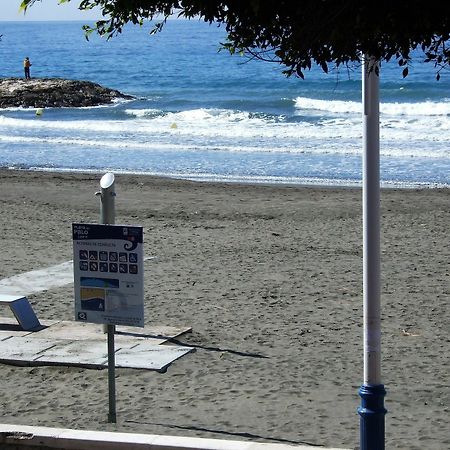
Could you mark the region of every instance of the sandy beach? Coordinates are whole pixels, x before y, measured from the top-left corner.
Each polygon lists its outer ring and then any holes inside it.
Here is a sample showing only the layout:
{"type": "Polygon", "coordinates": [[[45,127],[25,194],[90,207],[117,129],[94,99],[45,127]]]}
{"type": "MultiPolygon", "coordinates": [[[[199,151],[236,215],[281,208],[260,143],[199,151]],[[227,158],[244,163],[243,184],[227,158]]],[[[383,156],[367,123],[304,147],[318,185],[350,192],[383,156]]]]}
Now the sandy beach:
{"type": "MultiPolygon", "coordinates": [[[[107,371],[66,367],[19,367],[0,364],[1,391],[0,412],[3,423],[290,443],[358,449],[359,442],[358,389],[362,382],[362,229],[361,189],[199,183],[142,176],[117,175],[116,223],[144,225],[145,255],[154,257],[145,263],[145,324],[192,326],[193,332],[179,339],[198,350],[175,362],[164,374],[143,370],[117,369],[117,425],[107,424],[107,371]]],[[[450,189],[382,190],[382,377],[387,390],[386,449],[450,449],[449,417],[450,289],[450,189]]],[[[0,260],[0,279],[72,260],[71,222],[99,222],[99,199],[95,196],[101,174],[53,173],[0,170],[0,226],[2,233],[0,260]]],[[[67,285],[28,297],[41,319],[73,320],[73,285],[67,285]]]]}

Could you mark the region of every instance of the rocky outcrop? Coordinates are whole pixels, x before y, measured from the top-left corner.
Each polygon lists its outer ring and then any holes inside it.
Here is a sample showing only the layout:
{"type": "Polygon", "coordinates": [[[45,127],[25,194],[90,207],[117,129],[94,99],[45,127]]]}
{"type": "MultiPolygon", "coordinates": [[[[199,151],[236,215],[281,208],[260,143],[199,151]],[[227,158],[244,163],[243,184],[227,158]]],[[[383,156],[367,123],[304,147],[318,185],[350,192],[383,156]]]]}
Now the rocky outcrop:
{"type": "Polygon", "coordinates": [[[103,87],[95,83],[87,81],[71,80],[51,78],[45,79],[33,79],[27,80],[19,78],[8,78],[4,79],[0,79],[0,108],[13,107],[32,107],[36,108],[55,107],[82,107],[103,105],[112,103],[117,99],[132,99],[133,97],[122,93],[116,90],[103,87]]]}

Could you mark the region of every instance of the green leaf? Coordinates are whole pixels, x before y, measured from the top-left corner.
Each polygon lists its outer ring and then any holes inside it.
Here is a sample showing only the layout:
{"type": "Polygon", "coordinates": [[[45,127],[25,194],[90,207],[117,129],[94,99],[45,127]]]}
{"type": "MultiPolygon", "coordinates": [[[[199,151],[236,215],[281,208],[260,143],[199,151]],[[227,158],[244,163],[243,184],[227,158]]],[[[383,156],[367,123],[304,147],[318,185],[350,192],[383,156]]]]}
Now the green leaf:
{"type": "Polygon", "coordinates": [[[23,0],[20,5],[19,10],[21,12],[25,12],[32,2],[31,0],[23,0]]]}
{"type": "Polygon", "coordinates": [[[408,74],[408,67],[405,67],[402,72],[402,75],[404,79],[408,74]]]}

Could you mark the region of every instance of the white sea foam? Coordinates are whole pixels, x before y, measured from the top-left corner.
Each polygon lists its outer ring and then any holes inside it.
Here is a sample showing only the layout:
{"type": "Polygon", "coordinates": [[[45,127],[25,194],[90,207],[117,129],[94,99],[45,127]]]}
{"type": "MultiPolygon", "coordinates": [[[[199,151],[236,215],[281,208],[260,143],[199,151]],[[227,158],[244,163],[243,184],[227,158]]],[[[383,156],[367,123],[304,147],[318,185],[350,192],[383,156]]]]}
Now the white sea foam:
{"type": "Polygon", "coordinates": [[[11,112],[34,112],[39,109],[48,110],[68,110],[72,109],[81,110],[94,110],[99,109],[114,108],[118,107],[123,104],[132,102],[135,99],[113,98],[112,103],[108,104],[104,104],[92,106],[87,106],[69,107],[65,106],[51,107],[50,106],[42,108],[43,107],[25,107],[19,106],[2,108],[2,111],[11,112]]]}
{"type": "MultiPolygon", "coordinates": [[[[450,101],[437,102],[425,101],[426,102],[408,103],[380,103],[380,113],[383,114],[398,116],[446,116],[450,115],[450,101]]],[[[361,114],[362,110],[362,102],[334,100],[324,100],[301,97],[297,97],[295,101],[295,106],[299,111],[311,111],[326,112],[336,114],[361,114]]]]}
{"type": "MultiPolygon", "coordinates": [[[[339,179],[312,177],[253,176],[237,175],[223,175],[211,173],[178,173],[151,171],[133,171],[118,169],[114,169],[115,174],[146,175],[203,182],[249,183],[256,184],[306,185],[319,186],[361,187],[363,183],[359,180],[349,179],[339,179]]],[[[385,188],[404,188],[408,189],[413,188],[419,189],[440,188],[450,188],[450,184],[441,183],[393,181],[381,181],[381,186],[385,188]]],[[[29,167],[28,170],[47,172],[75,172],[101,174],[108,168],[90,169],[69,169],[62,167],[29,167]]],[[[10,169],[20,169],[17,167],[10,167],[10,169]]]]}
{"type": "Polygon", "coordinates": [[[4,116],[0,116],[0,126],[9,127],[18,130],[32,129],[39,130],[56,130],[79,131],[102,131],[106,132],[119,131],[123,131],[127,129],[127,121],[109,120],[104,121],[100,120],[47,120],[36,117],[31,119],[18,119],[4,116]]]}
{"type": "MultiPolygon", "coordinates": [[[[221,144],[212,143],[182,144],[174,142],[160,142],[156,141],[138,142],[125,139],[121,140],[101,140],[57,137],[57,138],[46,137],[12,136],[0,134],[0,143],[25,144],[43,146],[50,149],[70,146],[82,148],[109,149],[114,152],[123,149],[143,152],[147,151],[156,152],[196,152],[200,151],[238,153],[272,153],[329,155],[334,154],[360,156],[362,151],[360,141],[348,142],[344,145],[341,140],[325,142],[316,138],[312,138],[303,143],[298,143],[297,147],[291,146],[274,145],[261,146],[221,144]]],[[[409,157],[413,158],[448,159],[450,155],[446,147],[430,151],[426,143],[421,147],[404,146],[399,147],[398,142],[382,140],[380,152],[381,156],[387,156],[401,158],[409,157]]],[[[281,140],[278,144],[282,144],[281,140]]]]}
{"type": "Polygon", "coordinates": [[[200,109],[195,109],[176,112],[166,112],[155,109],[126,109],[125,113],[131,116],[142,118],[146,118],[164,120],[177,120],[189,122],[193,122],[206,121],[210,123],[213,122],[235,122],[250,121],[256,123],[271,121],[274,121],[275,119],[270,120],[269,116],[256,115],[248,112],[223,109],[210,109],[198,108],[200,109]]]}
{"type": "MultiPolygon", "coordinates": [[[[91,132],[113,134],[139,140],[139,136],[160,136],[164,135],[187,136],[214,138],[221,137],[237,139],[250,138],[304,139],[317,135],[320,127],[320,138],[336,137],[336,130],[331,127],[327,127],[325,122],[316,125],[308,122],[297,123],[279,122],[258,117],[252,117],[249,113],[219,112],[215,113],[204,110],[191,110],[159,116],[149,120],[80,120],[54,121],[35,119],[19,119],[0,116],[0,127],[9,128],[15,131],[20,130],[25,134],[26,130],[50,130],[64,132],[78,132],[83,134],[91,132]]],[[[337,133],[348,138],[355,137],[355,131],[350,127],[341,127],[337,133]]]]}
{"type": "MultiPolygon", "coordinates": [[[[181,138],[232,138],[236,141],[240,139],[269,139],[298,140],[301,146],[307,140],[359,140],[361,136],[361,114],[330,117],[319,117],[314,121],[287,122],[275,117],[256,116],[247,112],[226,110],[202,109],[165,113],[152,109],[142,109],[132,113],[136,119],[120,120],[48,120],[38,118],[22,119],[0,116],[0,127],[5,130],[9,129],[28,135],[28,131],[40,134],[47,134],[46,130],[62,133],[66,139],[68,133],[76,133],[83,136],[90,133],[100,140],[125,137],[128,141],[138,142],[153,137],[169,136],[181,138]]],[[[411,114],[405,117],[385,115],[381,115],[381,132],[384,138],[395,140],[415,140],[445,142],[450,141],[450,115],[431,116],[411,114]]],[[[330,109],[342,108],[344,104],[353,102],[322,102],[331,104],[330,109]]],[[[360,104],[354,103],[357,107],[360,108],[360,104]]]]}
{"type": "Polygon", "coordinates": [[[156,109],[127,109],[123,112],[131,116],[143,118],[144,117],[153,117],[157,115],[161,115],[162,113],[160,110],[156,109]]]}
{"type": "MultiPolygon", "coordinates": [[[[222,109],[199,109],[167,113],[154,109],[124,110],[131,118],[123,120],[73,120],[51,120],[39,118],[17,118],[0,115],[0,142],[45,145],[49,148],[72,145],[77,147],[163,151],[185,151],[264,152],[302,154],[340,154],[359,155],[361,151],[362,127],[360,114],[352,114],[318,117],[314,120],[291,122],[273,116],[257,115],[247,112],[222,109]]],[[[450,116],[432,116],[426,115],[395,116],[381,115],[381,155],[397,157],[450,158],[450,116]]],[[[339,102],[339,107],[352,102],[339,102]]],[[[332,104],[336,102],[323,102],[332,104]]]]}

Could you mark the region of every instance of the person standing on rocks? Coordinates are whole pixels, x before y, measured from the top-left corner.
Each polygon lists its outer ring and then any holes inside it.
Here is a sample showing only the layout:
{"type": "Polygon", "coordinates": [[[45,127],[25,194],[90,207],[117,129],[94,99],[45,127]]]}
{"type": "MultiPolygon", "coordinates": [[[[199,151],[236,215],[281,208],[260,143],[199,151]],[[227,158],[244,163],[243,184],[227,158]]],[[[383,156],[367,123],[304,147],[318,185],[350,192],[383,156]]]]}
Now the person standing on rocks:
{"type": "Polygon", "coordinates": [[[29,57],[26,57],[23,62],[24,67],[25,79],[31,79],[30,72],[30,68],[32,64],[31,63],[29,59],[29,57]]]}

